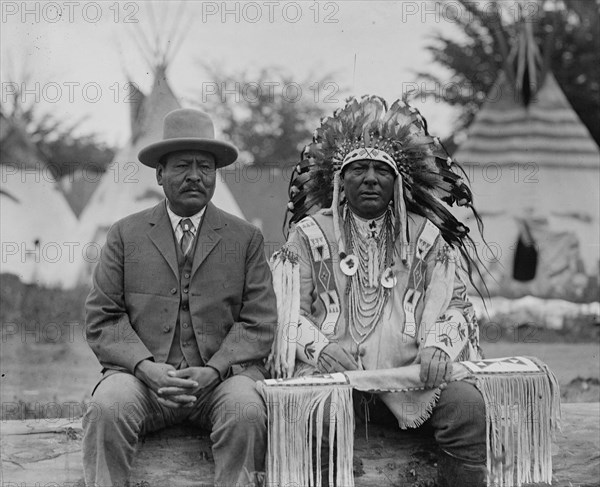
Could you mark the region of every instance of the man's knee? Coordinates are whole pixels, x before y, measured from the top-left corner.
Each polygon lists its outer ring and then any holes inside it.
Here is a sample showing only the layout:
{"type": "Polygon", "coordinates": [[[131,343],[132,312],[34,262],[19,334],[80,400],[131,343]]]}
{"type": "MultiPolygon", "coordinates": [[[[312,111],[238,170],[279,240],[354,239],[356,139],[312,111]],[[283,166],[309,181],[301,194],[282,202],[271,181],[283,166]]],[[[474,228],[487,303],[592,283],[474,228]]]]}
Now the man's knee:
{"type": "Polygon", "coordinates": [[[138,402],[134,393],[136,388],[140,386],[136,382],[136,378],[128,374],[123,373],[119,373],[108,377],[100,382],[97,386],[91,399],[87,406],[83,421],[84,428],[113,425],[123,423],[134,423],[138,422],[138,402]]]}
{"type": "Polygon", "coordinates": [[[485,404],[481,394],[474,385],[463,381],[456,381],[448,384],[441,394],[437,406],[436,415],[449,426],[460,427],[467,424],[478,429],[485,432],[485,404]]]}
{"type": "Polygon", "coordinates": [[[222,396],[218,402],[218,404],[213,411],[213,426],[226,425],[237,430],[252,431],[266,431],[267,418],[266,407],[262,398],[256,390],[254,381],[242,376],[236,376],[227,380],[221,392],[222,396]]]}
{"type": "Polygon", "coordinates": [[[439,446],[448,453],[462,460],[477,463],[485,461],[486,452],[485,445],[486,423],[485,406],[483,398],[475,386],[466,382],[451,382],[442,392],[432,415],[431,424],[434,429],[434,436],[439,446]]]}

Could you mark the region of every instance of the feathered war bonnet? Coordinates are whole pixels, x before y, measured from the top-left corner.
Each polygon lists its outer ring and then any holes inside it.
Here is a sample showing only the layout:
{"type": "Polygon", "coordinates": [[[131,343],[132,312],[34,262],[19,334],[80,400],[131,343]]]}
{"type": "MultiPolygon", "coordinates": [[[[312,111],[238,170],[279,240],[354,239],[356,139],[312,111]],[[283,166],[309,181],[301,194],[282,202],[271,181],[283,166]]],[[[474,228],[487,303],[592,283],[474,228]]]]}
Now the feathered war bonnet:
{"type": "Polygon", "coordinates": [[[473,262],[467,251],[467,246],[475,247],[468,235],[469,229],[454,217],[448,208],[454,205],[470,207],[481,230],[481,219],[472,205],[472,192],[463,178],[465,173],[458,163],[451,158],[437,137],[429,135],[426,122],[417,109],[398,99],[388,108],[386,101],[376,95],[349,99],[344,107],[335,111],[332,117],[324,117],[313,135],[313,141],[302,150],[301,161],[293,171],[290,182],[287,222],[290,226],[321,209],[331,207],[341,255],[344,249],[339,230],[339,216],[340,206],[344,201],[343,190],[339,183],[341,169],[355,160],[374,159],[394,166],[397,182],[394,197],[395,237],[402,239],[402,257],[404,261],[407,252],[406,231],[406,212],[410,211],[428,218],[439,230],[445,241],[459,249],[470,269],[473,262]]]}

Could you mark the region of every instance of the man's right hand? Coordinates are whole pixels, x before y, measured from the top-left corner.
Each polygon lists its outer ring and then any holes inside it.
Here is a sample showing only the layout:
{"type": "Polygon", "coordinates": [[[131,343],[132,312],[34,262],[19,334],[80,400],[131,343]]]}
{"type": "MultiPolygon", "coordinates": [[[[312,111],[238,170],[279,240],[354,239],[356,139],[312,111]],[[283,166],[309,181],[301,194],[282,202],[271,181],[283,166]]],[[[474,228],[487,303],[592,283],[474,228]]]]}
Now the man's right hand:
{"type": "Polygon", "coordinates": [[[144,360],[135,367],[134,375],[148,386],[151,391],[156,394],[159,402],[165,406],[175,408],[179,408],[185,406],[191,406],[196,401],[196,397],[191,394],[186,394],[171,396],[167,399],[158,394],[158,389],[166,387],[176,387],[193,390],[198,387],[198,383],[193,380],[170,376],[167,372],[176,370],[172,365],[161,363],[157,363],[150,360],[144,360]]]}
{"type": "Polygon", "coordinates": [[[441,386],[443,382],[447,382],[451,379],[452,371],[452,362],[448,354],[444,351],[436,347],[432,346],[421,349],[417,359],[417,363],[421,362],[420,375],[420,379],[427,389],[441,386]]]}
{"type": "Polygon", "coordinates": [[[352,356],[336,342],[330,342],[320,352],[317,362],[317,369],[322,373],[328,373],[341,372],[349,370],[358,370],[358,365],[352,356]]]}

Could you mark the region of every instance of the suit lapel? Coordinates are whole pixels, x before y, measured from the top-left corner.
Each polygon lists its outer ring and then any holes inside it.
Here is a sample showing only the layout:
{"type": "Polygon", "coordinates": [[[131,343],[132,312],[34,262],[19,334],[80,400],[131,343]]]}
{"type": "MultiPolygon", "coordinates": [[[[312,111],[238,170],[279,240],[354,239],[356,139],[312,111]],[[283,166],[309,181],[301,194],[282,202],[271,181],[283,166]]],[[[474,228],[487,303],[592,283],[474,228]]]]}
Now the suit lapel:
{"type": "Polygon", "coordinates": [[[209,202],[206,209],[197,239],[192,267],[192,277],[204,261],[221,239],[220,235],[215,231],[222,227],[221,217],[220,212],[213,204],[209,202]]]}
{"type": "Polygon", "coordinates": [[[148,235],[151,240],[165,259],[171,268],[175,276],[179,275],[178,265],[172,226],[166,210],[166,204],[164,200],[155,207],[151,215],[149,222],[151,226],[148,235]]]}

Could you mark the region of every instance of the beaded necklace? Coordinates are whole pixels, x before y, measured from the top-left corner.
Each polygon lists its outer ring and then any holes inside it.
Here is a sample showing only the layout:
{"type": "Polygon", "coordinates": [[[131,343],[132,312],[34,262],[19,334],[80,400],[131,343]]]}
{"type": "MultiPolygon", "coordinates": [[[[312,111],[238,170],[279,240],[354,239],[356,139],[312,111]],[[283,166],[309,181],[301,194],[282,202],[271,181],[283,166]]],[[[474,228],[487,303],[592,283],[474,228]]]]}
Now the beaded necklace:
{"type": "Polygon", "coordinates": [[[377,326],[390,293],[389,287],[384,286],[381,282],[385,272],[393,265],[393,229],[391,208],[387,210],[382,216],[372,220],[365,220],[358,217],[346,208],[344,222],[344,227],[348,248],[357,258],[357,271],[348,277],[348,284],[346,290],[348,297],[348,314],[350,334],[357,347],[364,342],[377,326]]]}

